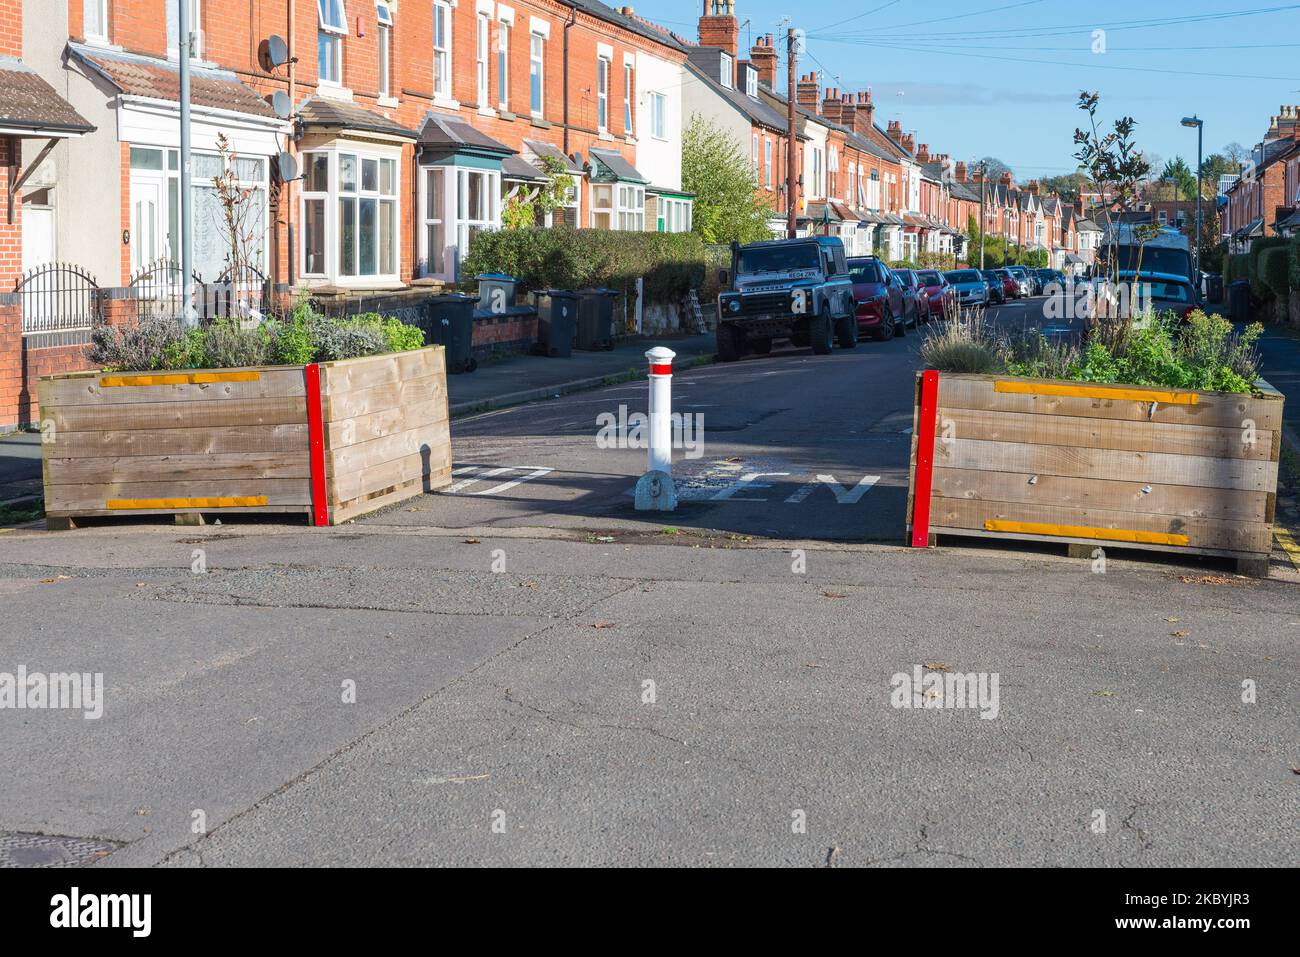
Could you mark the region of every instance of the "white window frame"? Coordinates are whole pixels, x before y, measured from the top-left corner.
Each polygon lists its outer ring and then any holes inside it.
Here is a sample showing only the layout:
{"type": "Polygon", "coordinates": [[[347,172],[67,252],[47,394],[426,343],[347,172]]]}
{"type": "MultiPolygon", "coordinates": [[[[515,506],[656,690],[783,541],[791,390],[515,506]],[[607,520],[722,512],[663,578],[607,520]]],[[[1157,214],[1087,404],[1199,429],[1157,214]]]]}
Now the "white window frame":
{"type": "Polygon", "coordinates": [[[602,54],[597,57],[597,127],[600,132],[609,132],[609,94],[610,76],[612,69],[612,58],[602,54]]]}
{"type": "Polygon", "coordinates": [[[451,165],[439,165],[419,168],[420,233],[418,238],[420,259],[425,263],[424,276],[455,280],[461,262],[467,254],[471,229],[500,229],[501,197],[501,171],[451,165]],[[443,191],[442,220],[428,217],[430,182],[439,177],[443,191]],[[470,215],[464,204],[468,202],[468,181],[471,176],[481,177],[480,196],[484,206],[475,212],[485,215],[470,215]],[[430,250],[429,245],[429,225],[442,225],[444,250],[430,250]],[[450,261],[442,257],[447,248],[453,250],[450,261]],[[440,171],[435,178],[434,171],[440,171]]]}
{"type": "Polygon", "coordinates": [[[510,89],[509,72],[509,46],[512,29],[512,24],[505,20],[500,20],[498,24],[497,53],[497,64],[498,74],[497,93],[498,109],[504,112],[509,110],[510,89]]]}
{"type": "Polygon", "coordinates": [[[745,68],[745,91],[748,96],[752,98],[757,98],[758,92],[757,88],[758,84],[758,76],[757,71],[749,67],[745,68]]]}
{"type": "MultiPolygon", "coordinates": [[[[191,49],[191,60],[202,59],[204,40],[204,34],[200,27],[201,21],[202,4],[201,0],[189,0],[191,8],[190,24],[195,43],[191,49]]],[[[176,18],[177,39],[175,45],[172,45],[170,35],[168,39],[169,44],[167,52],[170,59],[178,59],[180,46],[179,27],[179,17],[176,18]]],[[[179,4],[172,0],[168,0],[166,16],[169,20],[177,14],[179,4]]]]}
{"type": "Polygon", "coordinates": [[[433,50],[434,94],[435,100],[448,101],[453,100],[453,46],[454,30],[453,7],[447,0],[434,0],[433,15],[433,50]],[[441,46],[439,35],[441,31],[441,46]]]}
{"type": "Polygon", "coordinates": [[[666,140],[667,128],[667,96],[661,92],[652,92],[650,96],[651,110],[651,137],[660,140],[666,140]]]}
{"type": "Polygon", "coordinates": [[[769,191],[774,187],[773,170],[773,140],[769,137],[764,137],[765,179],[766,187],[769,191]]]}
{"type": "Polygon", "coordinates": [[[752,166],[753,182],[755,186],[759,185],[760,180],[759,159],[759,142],[760,138],[758,132],[752,132],[752,166]]]}
{"type": "Polygon", "coordinates": [[[83,30],[86,40],[102,43],[108,43],[110,30],[109,13],[109,0],[83,0],[83,30]],[[99,23],[100,31],[91,31],[91,18],[86,14],[93,10],[99,23]]]}
{"type": "Polygon", "coordinates": [[[343,38],[348,35],[347,15],[344,6],[344,0],[317,0],[318,14],[318,81],[320,85],[338,87],[343,87],[343,38]],[[320,59],[321,40],[329,37],[332,76],[326,77],[325,62],[320,59]],[[332,22],[329,16],[334,13],[338,14],[338,22],[332,22]]]}
{"type": "Polygon", "coordinates": [[[481,109],[489,109],[491,92],[490,77],[491,35],[491,16],[480,11],[476,16],[475,50],[476,54],[476,101],[481,109]]]}
{"type": "Polygon", "coordinates": [[[634,67],[632,63],[625,60],[624,65],[624,132],[626,136],[634,136],[634,114],[633,110],[634,90],[634,67]]]}
{"type": "Polygon", "coordinates": [[[734,89],[734,59],[730,53],[722,52],[720,55],[720,64],[721,82],[724,87],[728,89],[734,89]]]}
{"type": "Polygon", "coordinates": [[[615,182],[615,228],[621,231],[645,231],[645,189],[643,185],[615,182]]]}
{"type": "Polygon", "coordinates": [[[392,99],[392,82],[394,19],[389,2],[378,2],[376,6],[376,17],[378,49],[378,91],[380,99],[392,99]]]}
{"type": "Polygon", "coordinates": [[[401,263],[401,150],[379,150],[352,143],[335,143],[304,151],[303,168],[307,169],[311,154],[325,154],[328,158],[327,191],[308,190],[305,178],[300,191],[299,209],[300,223],[307,222],[307,202],[323,201],[325,242],[323,253],[324,271],[308,272],[306,258],[308,250],[304,237],[298,257],[299,274],[306,279],[327,280],[336,284],[364,286],[378,282],[400,283],[401,263]],[[361,206],[367,200],[375,203],[375,272],[360,273],[361,237],[360,232],[361,206]],[[354,209],[354,242],[351,274],[345,274],[341,265],[341,203],[350,200],[354,209]],[[378,232],[382,219],[381,211],[384,203],[392,203],[390,234],[392,270],[387,272],[382,270],[382,238],[378,232]],[[354,190],[343,191],[341,179],[341,164],[343,156],[354,157],[356,165],[354,190]],[[364,164],[371,161],[376,163],[375,189],[366,189],[364,185],[364,164]],[[384,163],[391,163],[392,192],[382,192],[384,163]]]}
{"type": "Polygon", "coordinates": [[[544,116],[545,108],[545,57],[546,35],[536,29],[530,29],[530,81],[529,96],[530,112],[532,116],[540,118],[544,116]]]}

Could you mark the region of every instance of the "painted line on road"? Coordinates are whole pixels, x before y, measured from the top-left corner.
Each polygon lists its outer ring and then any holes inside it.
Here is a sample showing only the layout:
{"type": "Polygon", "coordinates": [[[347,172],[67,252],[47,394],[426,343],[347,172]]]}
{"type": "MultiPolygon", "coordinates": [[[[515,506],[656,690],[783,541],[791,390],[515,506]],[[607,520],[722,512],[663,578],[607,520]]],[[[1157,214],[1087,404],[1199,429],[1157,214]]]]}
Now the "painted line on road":
{"type": "Polygon", "coordinates": [[[548,468],[543,467],[533,469],[529,474],[486,490],[470,493],[477,495],[487,495],[498,494],[511,488],[540,477],[555,471],[553,468],[548,468]]]}
{"type": "Polygon", "coordinates": [[[553,472],[555,468],[530,466],[509,466],[489,468],[485,470],[483,466],[471,465],[452,468],[452,475],[466,475],[467,477],[440,491],[440,494],[457,494],[462,490],[487,479],[506,475],[513,472],[527,473],[521,476],[486,489],[467,493],[476,496],[486,496],[500,493],[553,472]]]}
{"type": "Polygon", "coordinates": [[[804,484],[785,500],[785,504],[799,504],[809,497],[813,491],[824,486],[830,488],[834,494],[838,504],[855,504],[881,479],[880,475],[865,475],[853,488],[845,489],[833,475],[817,474],[814,480],[804,484]]]}

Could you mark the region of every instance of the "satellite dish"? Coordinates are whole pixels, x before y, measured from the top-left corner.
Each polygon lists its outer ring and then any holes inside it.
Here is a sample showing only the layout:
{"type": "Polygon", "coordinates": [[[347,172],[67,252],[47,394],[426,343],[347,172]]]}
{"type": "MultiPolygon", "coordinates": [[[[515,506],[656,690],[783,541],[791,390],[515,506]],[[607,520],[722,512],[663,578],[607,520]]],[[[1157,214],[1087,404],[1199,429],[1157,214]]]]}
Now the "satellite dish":
{"type": "Polygon", "coordinates": [[[283,182],[290,182],[298,179],[299,169],[297,161],[289,152],[281,151],[277,157],[277,167],[280,178],[283,182]]]}
{"type": "Polygon", "coordinates": [[[271,105],[276,114],[282,119],[288,119],[292,112],[292,102],[286,92],[281,90],[276,90],[273,94],[271,100],[271,105]]]}
{"type": "Polygon", "coordinates": [[[283,38],[278,35],[271,35],[267,41],[267,59],[272,69],[276,68],[288,62],[289,57],[287,45],[283,38]]]}

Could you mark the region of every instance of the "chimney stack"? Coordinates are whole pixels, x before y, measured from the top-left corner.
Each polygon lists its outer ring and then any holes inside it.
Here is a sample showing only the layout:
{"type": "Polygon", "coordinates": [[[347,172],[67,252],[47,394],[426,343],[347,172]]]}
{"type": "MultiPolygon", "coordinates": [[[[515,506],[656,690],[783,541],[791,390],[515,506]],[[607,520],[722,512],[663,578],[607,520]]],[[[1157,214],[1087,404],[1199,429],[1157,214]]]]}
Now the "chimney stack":
{"type": "Polygon", "coordinates": [[[734,61],[738,54],[739,25],[734,13],[734,0],[704,0],[704,13],[699,22],[699,40],[701,46],[722,49],[731,55],[734,61]]]}
{"type": "Polygon", "coordinates": [[[1010,171],[1004,171],[999,178],[999,182],[1006,187],[1011,187],[1013,182],[1013,178],[1010,171]]]}
{"type": "Polygon", "coordinates": [[[1040,193],[1040,185],[1037,180],[1033,180],[1025,187],[1028,192],[1036,196],[1040,193]]]}
{"type": "Polygon", "coordinates": [[[766,85],[772,89],[776,89],[776,75],[778,63],[778,55],[774,45],[773,34],[758,37],[755,46],[751,49],[750,56],[751,63],[758,71],[759,82],[766,85]]]}
{"type": "Polygon", "coordinates": [[[799,78],[796,84],[796,102],[799,107],[813,114],[818,114],[820,91],[818,73],[812,72],[799,78]]]}
{"type": "Polygon", "coordinates": [[[967,180],[967,164],[963,161],[957,161],[956,166],[955,177],[958,182],[965,183],[967,180]]]}
{"type": "Polygon", "coordinates": [[[915,137],[913,133],[908,133],[902,137],[901,144],[906,151],[913,154],[915,150],[915,137]]]}
{"type": "Polygon", "coordinates": [[[887,136],[897,145],[902,146],[903,135],[901,128],[901,122],[897,120],[889,120],[887,126],[887,136]]]}
{"type": "Polygon", "coordinates": [[[838,89],[827,88],[821,104],[821,115],[833,123],[841,123],[842,103],[838,89]]]}
{"type": "Polygon", "coordinates": [[[919,162],[923,164],[928,164],[931,160],[928,144],[920,144],[917,149],[916,155],[919,162]]]}

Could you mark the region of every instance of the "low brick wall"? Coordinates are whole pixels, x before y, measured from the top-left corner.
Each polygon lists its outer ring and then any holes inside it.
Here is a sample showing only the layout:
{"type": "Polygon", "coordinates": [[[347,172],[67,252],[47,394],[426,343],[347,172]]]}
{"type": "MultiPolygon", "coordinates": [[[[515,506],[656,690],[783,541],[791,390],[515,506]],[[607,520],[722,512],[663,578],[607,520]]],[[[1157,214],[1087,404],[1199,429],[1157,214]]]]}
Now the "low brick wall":
{"type": "Polygon", "coordinates": [[[21,300],[17,294],[0,294],[0,432],[38,423],[40,419],[36,383],[41,376],[90,369],[90,364],[86,356],[88,335],[84,332],[72,333],[51,333],[23,336],[21,300]]]}
{"type": "Polygon", "coordinates": [[[529,313],[497,316],[475,316],[473,330],[473,355],[480,363],[513,355],[526,354],[538,340],[538,319],[534,311],[529,313]]]}

